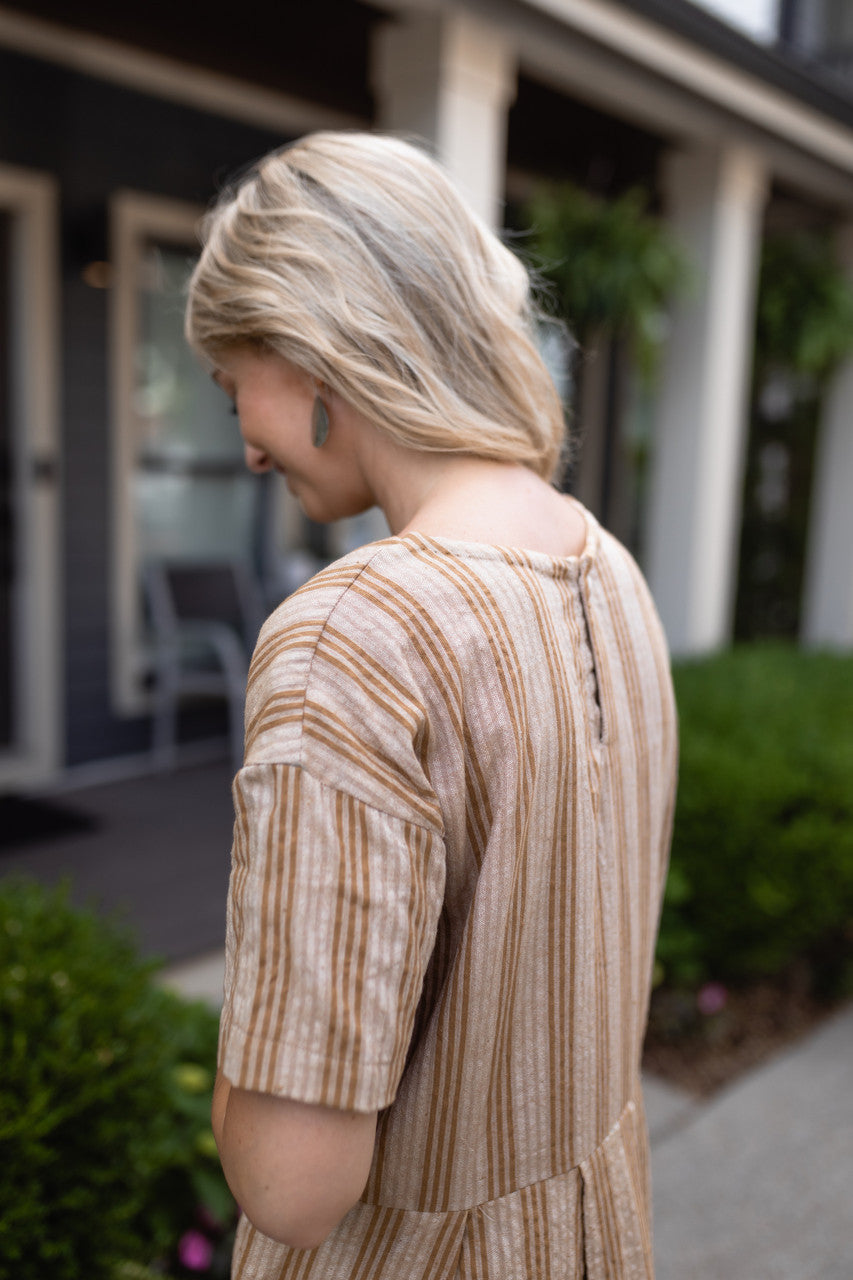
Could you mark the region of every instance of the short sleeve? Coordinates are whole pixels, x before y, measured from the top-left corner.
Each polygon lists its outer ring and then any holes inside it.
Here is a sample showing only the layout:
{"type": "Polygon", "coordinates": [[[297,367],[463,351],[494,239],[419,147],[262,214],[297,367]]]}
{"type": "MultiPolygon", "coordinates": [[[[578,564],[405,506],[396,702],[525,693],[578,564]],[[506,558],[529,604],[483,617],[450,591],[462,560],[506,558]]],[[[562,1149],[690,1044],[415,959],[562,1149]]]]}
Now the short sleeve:
{"type": "Polygon", "coordinates": [[[440,834],[428,826],[386,812],[321,781],[298,764],[261,763],[245,766],[234,781],[235,830],[229,895],[225,1000],[220,1035],[220,1065],[227,1078],[239,1087],[352,1110],[380,1110],[393,1100],[404,1068],[424,976],[432,952],[444,889],[444,847],[440,834]]]}

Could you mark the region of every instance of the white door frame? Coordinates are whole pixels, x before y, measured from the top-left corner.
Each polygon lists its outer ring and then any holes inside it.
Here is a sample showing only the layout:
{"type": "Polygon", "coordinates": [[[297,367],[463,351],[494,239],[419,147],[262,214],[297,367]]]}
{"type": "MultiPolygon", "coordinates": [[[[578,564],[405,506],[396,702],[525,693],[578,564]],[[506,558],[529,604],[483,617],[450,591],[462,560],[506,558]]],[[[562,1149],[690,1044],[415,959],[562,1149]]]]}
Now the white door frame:
{"type": "Polygon", "coordinates": [[[0,164],[0,208],[11,216],[11,312],[9,361],[12,377],[11,425],[13,498],[15,505],[15,597],[13,605],[14,648],[13,661],[16,739],[11,748],[0,750],[0,785],[4,790],[43,786],[57,773],[63,760],[62,667],[63,610],[61,604],[59,569],[60,459],[58,420],[59,398],[59,323],[56,183],[50,175],[0,164]]]}

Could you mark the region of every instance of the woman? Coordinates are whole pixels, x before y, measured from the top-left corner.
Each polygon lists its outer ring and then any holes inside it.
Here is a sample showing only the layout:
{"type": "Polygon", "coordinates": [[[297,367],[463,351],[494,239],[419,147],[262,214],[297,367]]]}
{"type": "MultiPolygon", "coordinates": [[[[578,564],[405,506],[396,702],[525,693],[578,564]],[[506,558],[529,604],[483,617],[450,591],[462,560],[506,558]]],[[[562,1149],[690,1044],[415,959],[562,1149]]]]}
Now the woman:
{"type": "Polygon", "coordinates": [[[238,412],[249,467],[278,469],[310,518],[329,521],[380,504],[393,535],[343,558],[285,601],[263,627],[247,693],[245,763],[234,784],[236,818],[229,906],[226,988],[213,1123],[226,1174],[242,1209],[233,1276],[289,1278],[644,1278],[652,1276],[647,1159],[638,1070],[675,786],[675,723],[665,644],[649,594],[632,559],[577,503],[552,487],[564,443],[562,410],[531,335],[527,275],[427,158],[403,142],[371,135],[323,133],[269,156],[214,210],[189,294],[187,333],[238,412]]]}

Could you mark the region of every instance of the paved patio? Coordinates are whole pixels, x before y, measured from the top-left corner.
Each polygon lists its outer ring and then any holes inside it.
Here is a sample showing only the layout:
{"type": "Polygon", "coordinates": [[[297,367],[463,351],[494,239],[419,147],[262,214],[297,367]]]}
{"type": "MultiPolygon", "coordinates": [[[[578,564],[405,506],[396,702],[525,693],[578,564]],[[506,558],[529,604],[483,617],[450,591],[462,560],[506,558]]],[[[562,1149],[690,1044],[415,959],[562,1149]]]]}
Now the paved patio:
{"type": "Polygon", "coordinates": [[[212,763],[66,792],[54,799],[93,820],[94,829],[12,846],[0,852],[0,875],[21,873],[51,884],[68,877],[75,902],[93,902],[106,911],[121,911],[132,924],[143,952],[172,962],[222,947],[233,816],[230,791],[232,771],[226,759],[212,763]]]}

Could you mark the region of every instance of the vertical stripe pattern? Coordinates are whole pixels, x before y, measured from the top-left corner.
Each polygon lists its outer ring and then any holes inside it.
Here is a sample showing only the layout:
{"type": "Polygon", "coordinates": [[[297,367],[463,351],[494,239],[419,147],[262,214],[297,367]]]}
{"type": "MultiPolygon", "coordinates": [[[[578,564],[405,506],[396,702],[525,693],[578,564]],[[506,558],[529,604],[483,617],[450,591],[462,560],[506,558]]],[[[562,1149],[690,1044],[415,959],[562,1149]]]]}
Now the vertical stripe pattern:
{"type": "Polygon", "coordinates": [[[671,825],[676,765],[676,726],[666,646],[647,588],[630,556],[589,517],[584,555],[569,559],[411,534],[363,547],[311,580],[270,617],[257,644],[247,694],[245,763],[237,777],[220,1061],[227,1078],[244,1087],[344,1108],[381,1111],[373,1167],[362,1200],[317,1251],[288,1250],[241,1223],[233,1269],[239,1280],[330,1280],[335,1277],[501,1280],[650,1280],[652,1269],[647,1140],[639,1090],[639,1064],[671,825]]]}

